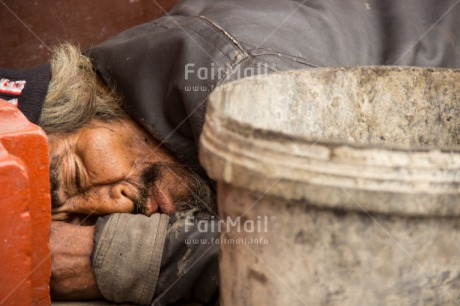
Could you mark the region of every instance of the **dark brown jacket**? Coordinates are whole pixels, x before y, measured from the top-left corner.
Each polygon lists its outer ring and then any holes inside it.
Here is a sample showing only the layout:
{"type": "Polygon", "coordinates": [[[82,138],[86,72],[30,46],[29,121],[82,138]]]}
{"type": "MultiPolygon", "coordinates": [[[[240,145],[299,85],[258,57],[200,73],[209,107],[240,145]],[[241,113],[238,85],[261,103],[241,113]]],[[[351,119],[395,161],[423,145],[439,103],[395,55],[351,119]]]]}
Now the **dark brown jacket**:
{"type": "MultiPolygon", "coordinates": [[[[460,7],[456,0],[303,0],[184,0],[171,10],[168,16],[134,27],[95,47],[88,52],[103,78],[121,94],[131,115],[155,137],[164,143],[180,160],[205,177],[197,158],[199,136],[202,129],[208,94],[218,85],[232,80],[257,74],[296,69],[309,69],[332,66],[381,65],[401,65],[460,68],[460,7]]],[[[150,290],[155,290],[155,305],[163,305],[182,298],[191,302],[200,294],[199,288],[204,286],[193,282],[206,284],[212,277],[197,277],[205,270],[205,266],[216,266],[205,264],[200,272],[196,269],[185,276],[188,281],[169,291],[160,280],[160,285],[150,284],[150,290]],[[167,292],[162,298],[157,298],[160,293],[167,292]]],[[[158,278],[174,279],[174,266],[169,272],[163,269],[158,278]]],[[[211,252],[206,263],[216,263],[217,252],[211,252]]],[[[184,242],[170,240],[166,249],[177,250],[171,246],[184,242]]],[[[173,258],[176,251],[168,255],[167,251],[162,256],[173,258]]],[[[98,231],[102,230],[104,224],[98,223],[98,231]]],[[[207,292],[201,297],[213,295],[207,292]]]]}
{"type": "Polygon", "coordinates": [[[179,159],[204,176],[197,157],[199,135],[203,124],[207,96],[218,85],[227,81],[259,73],[267,73],[292,69],[305,69],[330,66],[379,65],[402,65],[444,67],[460,67],[460,6],[453,0],[393,0],[389,1],[361,0],[219,0],[185,0],[176,5],[165,17],[134,27],[95,47],[89,53],[105,80],[116,88],[125,97],[126,105],[132,115],[171,150],[179,159]]]}

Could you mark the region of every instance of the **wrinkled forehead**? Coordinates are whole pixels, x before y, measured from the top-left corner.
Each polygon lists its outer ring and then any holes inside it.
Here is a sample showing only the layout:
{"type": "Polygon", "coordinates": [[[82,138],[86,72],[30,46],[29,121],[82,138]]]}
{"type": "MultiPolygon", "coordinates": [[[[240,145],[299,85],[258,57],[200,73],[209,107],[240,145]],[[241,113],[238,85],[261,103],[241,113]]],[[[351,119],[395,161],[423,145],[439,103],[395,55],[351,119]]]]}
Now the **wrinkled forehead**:
{"type": "Polygon", "coordinates": [[[50,177],[51,189],[52,201],[59,201],[59,190],[71,183],[65,180],[69,178],[69,175],[65,174],[71,170],[69,161],[71,157],[72,151],[71,147],[65,142],[55,141],[50,141],[50,177]]]}
{"type": "Polygon", "coordinates": [[[50,190],[52,206],[57,206],[62,202],[60,197],[59,195],[59,191],[62,184],[60,181],[60,177],[58,169],[60,169],[61,168],[62,160],[61,156],[57,154],[52,154],[54,155],[50,155],[50,190]]]}
{"type": "Polygon", "coordinates": [[[50,172],[56,173],[65,166],[67,160],[74,150],[74,146],[72,143],[72,139],[75,137],[71,134],[55,134],[48,136],[49,145],[50,167],[50,172]]]}

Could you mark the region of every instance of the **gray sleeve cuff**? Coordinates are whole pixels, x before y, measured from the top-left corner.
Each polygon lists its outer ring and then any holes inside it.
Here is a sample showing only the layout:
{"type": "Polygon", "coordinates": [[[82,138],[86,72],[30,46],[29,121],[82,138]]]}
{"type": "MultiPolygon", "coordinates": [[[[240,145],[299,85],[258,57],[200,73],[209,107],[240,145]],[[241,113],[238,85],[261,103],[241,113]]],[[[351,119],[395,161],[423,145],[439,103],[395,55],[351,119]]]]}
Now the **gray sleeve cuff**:
{"type": "Polygon", "coordinates": [[[118,303],[131,302],[142,305],[149,305],[153,298],[158,279],[169,217],[163,214],[155,214],[149,217],[141,215],[121,214],[113,214],[97,220],[96,227],[95,239],[91,259],[98,287],[105,299],[118,303]]]}

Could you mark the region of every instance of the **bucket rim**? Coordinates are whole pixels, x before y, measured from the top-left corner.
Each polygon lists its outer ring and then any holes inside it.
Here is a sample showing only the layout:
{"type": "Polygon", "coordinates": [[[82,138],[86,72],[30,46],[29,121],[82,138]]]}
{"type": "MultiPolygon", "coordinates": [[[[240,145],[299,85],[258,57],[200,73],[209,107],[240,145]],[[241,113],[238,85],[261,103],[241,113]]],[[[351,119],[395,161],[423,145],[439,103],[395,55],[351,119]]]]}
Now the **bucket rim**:
{"type": "MultiPolygon", "coordinates": [[[[214,92],[209,98],[204,128],[200,138],[200,161],[210,177],[220,182],[288,200],[301,201],[323,207],[391,214],[398,214],[416,216],[460,216],[460,188],[460,146],[412,146],[380,144],[367,145],[341,141],[319,140],[314,138],[280,133],[281,132],[257,128],[228,116],[219,110],[219,104],[226,101],[215,102],[222,95],[214,92]]],[[[373,68],[377,66],[328,68],[317,68],[323,71],[351,71],[373,68]]],[[[429,71],[434,68],[380,66],[382,70],[420,70],[429,71]]],[[[222,86],[234,86],[252,79],[266,79],[272,76],[258,76],[229,83],[222,86]]],[[[278,73],[280,75],[310,73],[317,73],[318,69],[278,73]]],[[[459,73],[460,70],[447,68],[435,68],[437,72],[442,71],[459,73]]]]}

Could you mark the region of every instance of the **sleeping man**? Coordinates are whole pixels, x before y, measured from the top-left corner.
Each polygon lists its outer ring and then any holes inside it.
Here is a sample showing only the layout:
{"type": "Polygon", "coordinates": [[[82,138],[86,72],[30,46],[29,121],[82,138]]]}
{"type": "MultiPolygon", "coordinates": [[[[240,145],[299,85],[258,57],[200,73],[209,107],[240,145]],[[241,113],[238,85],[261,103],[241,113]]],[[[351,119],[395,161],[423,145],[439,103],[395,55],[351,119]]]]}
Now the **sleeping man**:
{"type": "MultiPolygon", "coordinates": [[[[156,303],[166,304],[176,300],[210,301],[217,297],[217,247],[207,248],[203,252],[199,250],[201,246],[187,246],[180,230],[185,226],[184,214],[213,213],[215,203],[209,180],[201,177],[181,162],[155,138],[132,119],[121,107],[120,98],[100,81],[89,58],[85,56],[73,45],[63,44],[55,49],[50,64],[26,71],[0,70],[1,76],[7,86],[20,82],[26,82],[20,96],[11,91],[2,94],[2,98],[9,101],[19,98],[18,108],[32,121],[37,123],[45,130],[49,142],[52,209],[51,243],[52,253],[52,270],[51,291],[54,299],[93,299],[103,296],[112,301],[123,301],[149,305],[157,288],[163,294],[156,299],[156,303]],[[190,265],[186,276],[177,273],[178,265],[184,254],[193,247],[195,252],[187,255],[190,265]],[[207,286],[202,290],[193,288],[196,278],[200,284],[207,286]],[[157,286],[160,266],[162,270],[161,286],[157,286]],[[204,253],[208,254],[194,261],[194,257],[204,253]],[[93,249],[93,237],[98,242],[93,249]],[[43,103],[36,103],[37,98],[43,99],[43,103]],[[111,214],[108,218],[96,218],[111,214]],[[192,296],[199,293],[200,299],[192,296]]],[[[207,238],[208,234],[191,233],[186,234],[207,238]]],[[[218,233],[208,233],[212,237],[218,233]]]]}
{"type": "MultiPolygon", "coordinates": [[[[186,218],[193,215],[195,220],[208,218],[215,212],[214,187],[198,163],[198,143],[209,93],[222,83],[262,73],[333,66],[380,65],[401,65],[460,68],[459,46],[460,25],[458,1],[414,0],[379,1],[241,0],[184,0],[174,7],[167,16],[132,28],[81,54],[79,50],[65,44],[57,48],[49,65],[22,71],[0,70],[0,78],[11,81],[26,81],[17,107],[32,121],[39,124],[49,136],[53,216],[51,239],[53,265],[51,287],[54,298],[75,299],[104,298],[112,302],[163,305],[179,302],[214,304],[218,299],[217,245],[187,245],[184,237],[195,236],[208,239],[217,234],[183,230],[186,218]]],[[[8,101],[17,98],[3,93],[2,98],[8,101]]]]}

